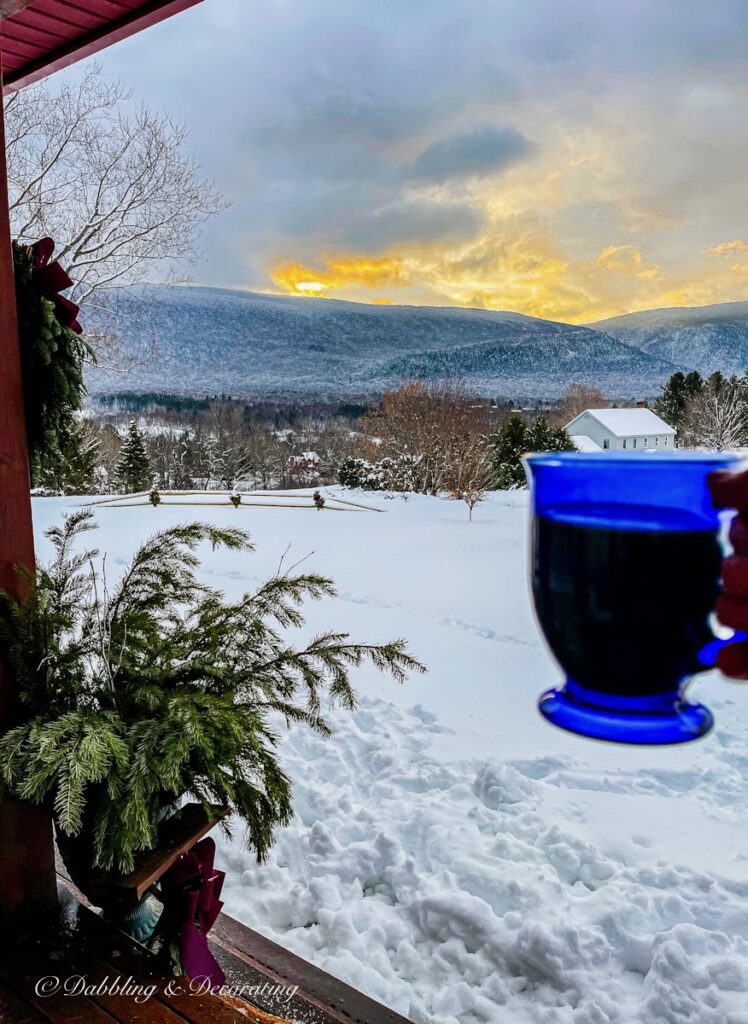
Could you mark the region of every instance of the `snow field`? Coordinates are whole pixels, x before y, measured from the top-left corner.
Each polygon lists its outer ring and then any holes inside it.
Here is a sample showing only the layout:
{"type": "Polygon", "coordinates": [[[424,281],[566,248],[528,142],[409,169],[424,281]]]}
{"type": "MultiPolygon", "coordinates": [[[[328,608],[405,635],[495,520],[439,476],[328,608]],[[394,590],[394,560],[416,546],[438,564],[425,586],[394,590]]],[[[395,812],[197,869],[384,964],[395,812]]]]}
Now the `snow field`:
{"type": "MultiPolygon", "coordinates": [[[[242,848],[240,831],[221,849],[228,912],[421,1024],[748,1024],[748,856],[745,811],[748,795],[748,693],[712,674],[695,684],[718,718],[713,734],[697,744],[648,750],[601,744],[555,731],[535,714],[535,697],[559,675],[535,627],[527,590],[525,494],[497,494],[468,521],[465,506],[436,499],[349,495],[334,487],[330,493],[380,507],[387,515],[299,515],[295,509],[204,508],[96,509],[100,530],[90,538],[106,553],[110,576],[126,563],[140,539],[163,525],[204,517],[249,528],[258,551],[239,563],[233,553],[205,552],[205,578],[235,596],[273,572],[290,542],[287,559],[333,576],[339,597],[308,606],[307,635],[330,625],[372,642],[404,634],[430,671],[400,687],[366,669],[355,676],[361,704],[354,714],[332,711],[335,738],[329,742],[296,727],[282,739],[282,755],[295,786],[296,815],[261,868],[242,848]]],[[[71,499],[37,499],[34,510],[38,534],[77,502],[71,499]]]]}

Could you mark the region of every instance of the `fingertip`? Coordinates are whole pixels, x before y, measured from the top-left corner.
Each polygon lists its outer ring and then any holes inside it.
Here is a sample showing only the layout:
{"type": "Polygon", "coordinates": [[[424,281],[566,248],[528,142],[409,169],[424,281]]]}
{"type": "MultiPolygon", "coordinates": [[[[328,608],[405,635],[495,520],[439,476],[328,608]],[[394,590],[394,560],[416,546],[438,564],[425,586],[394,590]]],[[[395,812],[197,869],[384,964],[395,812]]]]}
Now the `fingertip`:
{"type": "Polygon", "coordinates": [[[727,557],[723,560],[721,571],[723,593],[730,596],[748,599],[748,556],[735,554],[727,557]]]}
{"type": "Polygon", "coordinates": [[[748,631],[748,600],[723,593],[719,599],[715,610],[718,620],[724,625],[735,630],[748,631]]]}
{"type": "Polygon", "coordinates": [[[748,517],[744,514],[739,514],[734,516],[730,524],[729,535],[729,540],[732,547],[735,552],[740,555],[748,555],[748,517]]]}
{"type": "Polygon", "coordinates": [[[748,467],[738,469],[730,469],[716,470],[708,476],[707,480],[713,504],[718,508],[732,508],[743,509],[748,508],[748,467]]]}
{"type": "Polygon", "coordinates": [[[727,676],[736,680],[748,680],[748,642],[744,641],[737,642],[724,646],[717,654],[716,667],[727,676]]]}

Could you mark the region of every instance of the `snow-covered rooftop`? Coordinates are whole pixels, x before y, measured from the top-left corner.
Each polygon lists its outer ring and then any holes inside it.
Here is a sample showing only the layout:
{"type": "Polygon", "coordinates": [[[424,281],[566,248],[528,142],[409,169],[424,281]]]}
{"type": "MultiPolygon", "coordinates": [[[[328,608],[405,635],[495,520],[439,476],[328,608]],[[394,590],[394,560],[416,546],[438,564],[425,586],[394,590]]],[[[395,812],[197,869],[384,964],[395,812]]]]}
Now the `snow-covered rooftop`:
{"type": "Polygon", "coordinates": [[[569,436],[579,452],[597,452],[602,450],[600,446],[591,438],[585,435],[578,435],[574,434],[569,436]]]}
{"type": "MultiPolygon", "coordinates": [[[[617,408],[589,409],[584,411],[596,419],[616,436],[632,436],[654,434],[675,433],[674,429],[648,408],[637,407],[635,408],[617,408]]],[[[572,434],[571,428],[580,417],[576,416],[565,428],[572,434]]]]}

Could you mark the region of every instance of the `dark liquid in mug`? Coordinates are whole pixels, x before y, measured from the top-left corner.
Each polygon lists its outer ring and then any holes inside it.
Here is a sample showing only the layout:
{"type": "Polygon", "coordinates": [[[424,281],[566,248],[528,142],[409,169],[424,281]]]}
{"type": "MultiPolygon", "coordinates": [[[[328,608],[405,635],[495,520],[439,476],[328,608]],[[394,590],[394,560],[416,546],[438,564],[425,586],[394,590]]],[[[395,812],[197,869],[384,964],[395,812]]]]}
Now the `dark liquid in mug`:
{"type": "Polygon", "coordinates": [[[590,689],[620,694],[643,695],[667,692],[695,668],[696,654],[712,635],[707,621],[717,599],[721,552],[714,530],[663,528],[672,524],[662,522],[662,510],[643,510],[642,522],[650,528],[636,528],[636,518],[622,528],[606,524],[604,515],[585,521],[571,510],[560,507],[534,519],[533,591],[536,608],[547,642],[570,679],[590,689]]]}

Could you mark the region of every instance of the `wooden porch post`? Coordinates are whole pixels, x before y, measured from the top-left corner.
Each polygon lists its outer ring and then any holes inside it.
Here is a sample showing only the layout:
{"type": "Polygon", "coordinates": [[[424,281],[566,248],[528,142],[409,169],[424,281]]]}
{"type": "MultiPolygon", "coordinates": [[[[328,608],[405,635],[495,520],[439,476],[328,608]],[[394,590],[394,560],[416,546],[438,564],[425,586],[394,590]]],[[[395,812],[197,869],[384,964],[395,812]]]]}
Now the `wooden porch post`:
{"type": "MultiPolygon", "coordinates": [[[[28,465],[9,218],[3,106],[0,98],[0,587],[10,592],[18,593],[18,581],[13,571],[14,564],[34,567],[34,552],[28,465]]],[[[15,800],[0,800],[0,934],[11,920],[21,920],[56,906],[56,891],[51,819],[41,809],[15,800]]],[[[19,717],[13,680],[0,663],[0,734],[19,717]]]]}

